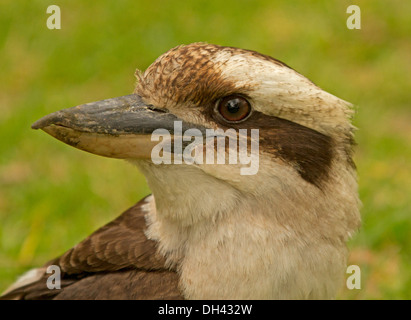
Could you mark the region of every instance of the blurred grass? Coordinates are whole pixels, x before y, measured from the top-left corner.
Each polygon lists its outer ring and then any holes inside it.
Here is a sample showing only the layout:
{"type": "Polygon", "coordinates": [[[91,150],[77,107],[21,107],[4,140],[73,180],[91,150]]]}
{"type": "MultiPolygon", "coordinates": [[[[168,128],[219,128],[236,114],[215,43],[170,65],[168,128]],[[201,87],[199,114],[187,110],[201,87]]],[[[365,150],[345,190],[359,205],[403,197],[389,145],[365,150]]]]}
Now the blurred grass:
{"type": "Polygon", "coordinates": [[[4,290],[19,274],[60,254],[150,192],[141,174],[124,162],[94,156],[71,148],[40,132],[31,131],[30,124],[42,116],[65,107],[131,93],[135,82],[134,75],[135,68],[144,69],[162,53],[176,45],[201,41],[256,50],[282,60],[312,80],[322,88],[358,106],[355,124],[358,128],[356,156],[363,209],[363,226],[360,232],[350,243],[352,252],[349,263],[359,265],[362,272],[362,290],[342,290],[339,299],[411,299],[411,216],[410,212],[411,176],[411,108],[410,104],[411,66],[411,1],[356,1],[362,11],[362,30],[346,29],[346,9],[352,1],[214,1],[110,1],[88,2],[75,0],[65,1],[0,1],[0,241],[0,291],[4,290]],[[62,30],[46,29],[46,7],[52,4],[59,5],[62,12],[62,30]]]}

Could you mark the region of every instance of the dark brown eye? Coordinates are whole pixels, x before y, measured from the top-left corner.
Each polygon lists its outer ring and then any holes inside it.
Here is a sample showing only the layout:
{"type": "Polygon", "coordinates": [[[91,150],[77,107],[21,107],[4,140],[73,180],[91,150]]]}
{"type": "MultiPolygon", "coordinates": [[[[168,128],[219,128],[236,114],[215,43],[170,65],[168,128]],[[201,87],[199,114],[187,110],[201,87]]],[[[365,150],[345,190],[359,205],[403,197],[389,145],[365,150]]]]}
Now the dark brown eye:
{"type": "Polygon", "coordinates": [[[221,99],[218,103],[217,107],[218,111],[225,120],[230,121],[239,121],[244,119],[250,114],[251,108],[250,104],[244,97],[237,95],[232,95],[221,99]]]}

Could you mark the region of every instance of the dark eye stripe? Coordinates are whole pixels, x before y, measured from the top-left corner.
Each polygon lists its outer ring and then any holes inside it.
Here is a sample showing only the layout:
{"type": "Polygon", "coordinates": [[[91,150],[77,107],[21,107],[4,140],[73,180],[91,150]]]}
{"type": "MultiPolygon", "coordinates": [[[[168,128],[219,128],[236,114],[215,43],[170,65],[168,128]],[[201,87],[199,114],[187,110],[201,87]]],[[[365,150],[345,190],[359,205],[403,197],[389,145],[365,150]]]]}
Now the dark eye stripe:
{"type": "Polygon", "coordinates": [[[303,179],[321,188],[322,182],[327,179],[334,154],[332,138],[307,127],[298,124],[291,121],[272,116],[253,110],[252,114],[248,117],[246,121],[238,122],[229,122],[223,123],[219,126],[224,130],[231,128],[237,130],[246,128],[248,133],[252,129],[259,129],[260,145],[259,144],[260,152],[270,155],[276,158],[281,158],[293,166],[303,179]]]}

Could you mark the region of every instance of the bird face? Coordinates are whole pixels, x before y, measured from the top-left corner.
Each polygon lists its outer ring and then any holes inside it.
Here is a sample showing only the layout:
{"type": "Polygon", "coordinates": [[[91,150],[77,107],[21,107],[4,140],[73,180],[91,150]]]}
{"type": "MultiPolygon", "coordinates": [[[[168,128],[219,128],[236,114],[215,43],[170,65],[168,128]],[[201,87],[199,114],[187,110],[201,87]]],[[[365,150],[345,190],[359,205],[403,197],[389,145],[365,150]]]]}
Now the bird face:
{"type": "Polygon", "coordinates": [[[161,56],[144,72],[136,72],[138,80],[134,94],[78,106],[53,113],[34,123],[32,128],[41,129],[71,146],[103,156],[125,159],[136,164],[145,176],[154,196],[146,205],[146,237],[157,242],[159,252],[181,275],[180,284],[186,298],[217,298],[333,297],[342,280],[346,263],[346,241],[358,228],[360,221],[355,169],[351,157],[354,130],[350,123],[351,108],[348,103],[324,91],[290,67],[272,58],[253,51],[199,43],[173,48],[161,56]],[[230,162],[231,152],[237,160],[242,157],[248,161],[230,162]],[[160,162],[170,155],[171,163],[160,162]],[[208,159],[207,150],[215,151],[208,159]],[[228,155],[221,162],[218,155],[228,155]]]}
{"type": "Polygon", "coordinates": [[[135,72],[138,80],[134,94],[87,104],[59,111],[40,119],[32,127],[43,130],[60,140],[77,148],[103,156],[126,159],[135,162],[147,177],[152,189],[161,189],[172,181],[180,181],[166,193],[174,193],[179,189],[185,189],[182,180],[194,183],[200,179],[218,190],[230,188],[227,198],[235,202],[239,192],[267,198],[272,193],[301,189],[313,193],[327,189],[334,179],[341,180],[339,176],[340,166],[351,172],[351,159],[352,127],[349,120],[351,109],[348,103],[322,90],[300,74],[281,62],[253,51],[199,43],[177,47],[160,56],[145,72],[135,72]],[[227,142],[222,151],[227,156],[233,148],[227,141],[230,135],[240,141],[243,136],[247,153],[251,155],[246,164],[240,161],[228,163],[228,155],[222,163],[217,157],[221,149],[217,150],[218,142],[211,146],[217,151],[211,156],[215,161],[205,161],[189,164],[181,160],[182,151],[173,147],[178,141],[182,142],[181,147],[186,147],[191,141],[184,141],[184,132],[195,129],[192,139],[197,135],[203,137],[193,146],[205,156],[207,145],[219,139],[227,142]],[[161,139],[152,139],[159,129],[166,130],[171,135],[162,137],[162,153],[170,153],[173,161],[171,166],[154,163],[153,152],[161,139]],[[249,175],[241,175],[241,168],[258,165],[249,175]],[[211,129],[214,133],[208,139],[204,137],[211,129]],[[252,137],[252,130],[259,133],[252,137]],[[176,122],[180,125],[176,131],[176,122]]]}

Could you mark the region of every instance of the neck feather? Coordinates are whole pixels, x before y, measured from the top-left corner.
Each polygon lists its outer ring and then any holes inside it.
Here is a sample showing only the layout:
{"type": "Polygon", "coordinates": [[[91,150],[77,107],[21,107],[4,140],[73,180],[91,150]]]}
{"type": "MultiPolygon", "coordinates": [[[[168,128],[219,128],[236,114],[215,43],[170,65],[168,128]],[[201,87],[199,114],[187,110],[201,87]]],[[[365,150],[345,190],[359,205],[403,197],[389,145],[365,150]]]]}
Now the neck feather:
{"type": "Polygon", "coordinates": [[[274,189],[263,198],[256,193],[244,193],[226,182],[212,177],[195,168],[182,166],[154,167],[146,163],[136,163],[146,177],[154,196],[147,199],[147,236],[151,239],[158,241],[160,253],[166,257],[169,267],[177,270],[180,274],[180,285],[186,297],[194,299],[220,299],[333,298],[341,286],[345,272],[347,252],[345,243],[359,226],[358,206],[355,177],[351,170],[339,170],[343,176],[334,179],[322,190],[303,182],[298,187],[288,188],[286,181],[299,178],[283,175],[282,186],[277,186],[275,181],[269,181],[274,189]]]}

